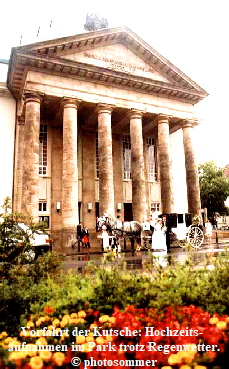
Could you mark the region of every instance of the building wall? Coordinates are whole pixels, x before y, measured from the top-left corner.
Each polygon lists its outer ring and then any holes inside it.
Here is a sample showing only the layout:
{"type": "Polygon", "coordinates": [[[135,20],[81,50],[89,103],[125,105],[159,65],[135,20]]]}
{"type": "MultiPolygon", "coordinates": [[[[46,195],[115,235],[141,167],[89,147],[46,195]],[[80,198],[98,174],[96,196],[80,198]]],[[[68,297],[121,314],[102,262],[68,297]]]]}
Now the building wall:
{"type": "Polygon", "coordinates": [[[1,130],[0,139],[0,174],[1,178],[0,185],[0,205],[8,195],[12,199],[13,183],[13,174],[14,152],[15,123],[16,109],[16,102],[14,98],[8,90],[5,83],[7,76],[8,64],[0,62],[0,132],[1,130]]]}

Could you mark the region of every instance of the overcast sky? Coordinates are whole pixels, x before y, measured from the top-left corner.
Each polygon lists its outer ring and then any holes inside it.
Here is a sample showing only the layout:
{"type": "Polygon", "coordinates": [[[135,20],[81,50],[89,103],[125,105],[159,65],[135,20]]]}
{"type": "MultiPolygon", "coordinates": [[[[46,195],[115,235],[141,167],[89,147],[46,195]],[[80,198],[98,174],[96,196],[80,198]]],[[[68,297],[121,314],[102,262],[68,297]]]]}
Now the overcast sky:
{"type": "Polygon", "coordinates": [[[228,149],[229,129],[229,114],[227,108],[229,104],[229,48],[228,44],[229,28],[228,14],[229,4],[227,0],[194,0],[190,1],[184,0],[144,0],[138,1],[121,0],[75,1],[69,0],[62,2],[50,0],[34,2],[28,0],[14,1],[4,1],[1,5],[0,40],[0,58],[9,59],[11,46],[19,46],[21,40],[22,44],[33,43],[45,38],[49,39],[57,37],[72,35],[84,32],[83,25],[85,21],[87,12],[97,13],[107,18],[109,27],[127,26],[141,37],[166,58],[208,92],[209,96],[195,106],[195,114],[203,119],[202,124],[194,130],[196,142],[198,163],[213,159],[220,166],[226,165],[229,161],[228,149]]]}

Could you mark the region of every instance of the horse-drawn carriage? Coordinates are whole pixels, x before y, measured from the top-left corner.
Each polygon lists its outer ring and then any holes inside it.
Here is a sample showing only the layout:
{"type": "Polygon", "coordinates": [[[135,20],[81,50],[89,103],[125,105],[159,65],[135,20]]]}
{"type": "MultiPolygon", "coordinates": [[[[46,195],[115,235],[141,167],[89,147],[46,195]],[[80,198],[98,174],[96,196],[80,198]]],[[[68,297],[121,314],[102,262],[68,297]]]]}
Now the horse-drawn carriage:
{"type": "MultiPolygon", "coordinates": [[[[201,246],[204,240],[204,235],[203,228],[199,222],[199,217],[192,218],[190,213],[182,214],[172,213],[160,215],[165,221],[166,236],[167,242],[169,242],[171,246],[184,247],[190,244],[193,248],[197,249],[201,246]]],[[[137,244],[137,249],[146,249],[151,248],[152,235],[154,231],[154,222],[153,220],[142,223],[135,221],[123,222],[113,218],[107,214],[105,214],[98,219],[97,228],[101,229],[103,225],[106,225],[108,231],[115,239],[115,243],[119,245],[119,238],[124,239],[124,245],[127,238],[130,238],[132,246],[135,239],[137,244]]]]}
{"type": "Polygon", "coordinates": [[[169,214],[165,214],[161,216],[166,219],[165,220],[166,229],[167,237],[166,237],[169,243],[168,248],[169,246],[176,247],[184,247],[189,245],[197,249],[201,246],[204,240],[204,236],[203,227],[200,223],[199,217],[194,217],[192,220],[191,214],[187,213],[183,214],[171,213],[169,214]]]}

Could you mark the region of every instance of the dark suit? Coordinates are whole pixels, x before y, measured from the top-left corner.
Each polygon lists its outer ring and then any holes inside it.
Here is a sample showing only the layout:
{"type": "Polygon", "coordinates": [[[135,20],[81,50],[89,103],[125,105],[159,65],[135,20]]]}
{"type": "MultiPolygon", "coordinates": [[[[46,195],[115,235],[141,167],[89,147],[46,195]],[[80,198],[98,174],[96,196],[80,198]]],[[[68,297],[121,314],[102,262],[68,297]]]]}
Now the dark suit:
{"type": "Polygon", "coordinates": [[[163,224],[163,226],[166,226],[166,233],[165,231],[166,241],[167,251],[169,251],[170,247],[170,234],[171,228],[169,222],[168,223],[167,218],[166,216],[166,221],[164,220],[162,220],[163,224]]]}
{"type": "Polygon", "coordinates": [[[77,239],[82,242],[83,232],[83,226],[84,225],[80,224],[78,225],[77,226],[77,239]]]}

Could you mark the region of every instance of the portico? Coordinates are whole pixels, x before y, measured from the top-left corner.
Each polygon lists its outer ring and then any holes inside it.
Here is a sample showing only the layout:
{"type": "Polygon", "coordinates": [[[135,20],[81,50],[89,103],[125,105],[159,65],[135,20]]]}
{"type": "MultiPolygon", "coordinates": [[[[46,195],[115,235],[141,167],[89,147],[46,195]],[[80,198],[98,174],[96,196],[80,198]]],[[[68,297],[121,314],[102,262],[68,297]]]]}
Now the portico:
{"type": "Polygon", "coordinates": [[[92,232],[95,228],[96,217],[105,211],[121,219],[130,217],[143,222],[150,213],[151,204],[158,204],[162,212],[176,212],[176,201],[174,197],[173,174],[173,155],[171,151],[170,138],[175,132],[182,132],[183,139],[176,148],[185,154],[185,165],[184,172],[187,188],[187,208],[193,215],[199,213],[200,207],[198,180],[192,138],[192,129],[198,122],[192,111],[192,106],[206,96],[206,92],[126,27],[102,30],[16,48],[12,52],[7,84],[18,101],[18,125],[16,139],[17,147],[15,163],[14,209],[21,209],[35,220],[48,218],[50,229],[56,242],[61,238],[59,246],[69,247],[75,235],[76,226],[80,219],[92,232]]]}

